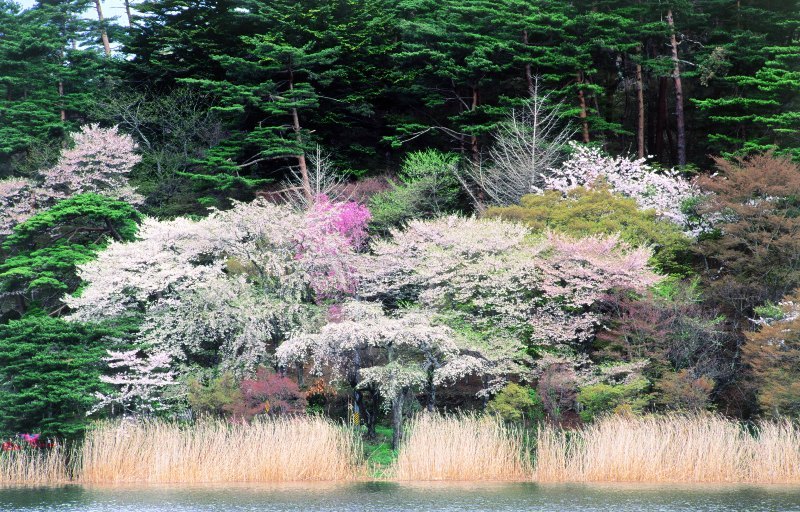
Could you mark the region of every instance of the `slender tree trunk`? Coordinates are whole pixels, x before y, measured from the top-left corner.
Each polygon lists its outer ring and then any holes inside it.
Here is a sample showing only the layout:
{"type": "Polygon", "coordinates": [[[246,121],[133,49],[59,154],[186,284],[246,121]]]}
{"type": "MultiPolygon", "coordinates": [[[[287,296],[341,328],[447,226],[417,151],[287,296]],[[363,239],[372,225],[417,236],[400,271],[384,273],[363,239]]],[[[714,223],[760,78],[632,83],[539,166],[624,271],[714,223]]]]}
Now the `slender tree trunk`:
{"type": "Polygon", "coordinates": [[[667,105],[667,89],[668,85],[666,77],[659,77],[659,90],[657,119],[655,133],[655,140],[656,154],[659,159],[663,158],[664,148],[664,132],[666,129],[667,105]]]}
{"type": "MultiPolygon", "coordinates": [[[[303,192],[304,196],[309,202],[313,200],[313,196],[309,178],[307,163],[304,151],[301,150],[296,156],[301,176],[303,192]]],[[[302,148],[302,137],[298,111],[294,106],[291,110],[293,128],[298,145],[302,148]]],[[[289,72],[289,90],[293,91],[294,88],[293,83],[293,70],[290,63],[289,72]]]]}
{"type": "MultiPolygon", "coordinates": [[[[480,156],[477,136],[473,134],[470,138],[471,146],[471,151],[473,164],[477,167],[480,163],[480,156]]],[[[472,87],[472,102],[470,110],[474,112],[477,108],[479,101],[479,92],[477,87],[472,87]]]]}
{"type": "Polygon", "coordinates": [[[104,24],[104,18],[103,14],[100,0],[95,0],[95,5],[98,17],[99,22],[101,26],[101,37],[106,57],[109,57],[111,54],[110,44],[108,36],[104,24]]]}
{"type": "MultiPolygon", "coordinates": [[[[534,85],[533,81],[532,66],[530,62],[526,62],[525,67],[525,76],[528,89],[529,95],[533,96],[534,85]]],[[[529,43],[529,38],[527,30],[523,30],[523,43],[526,47],[529,43]]]]}
{"type": "Polygon", "coordinates": [[[57,86],[58,84],[58,93],[60,98],[62,98],[60,101],[60,118],[63,123],[66,119],[66,112],[64,108],[63,102],[64,90],[64,84],[63,80],[59,80],[57,86]]]}
{"type": "Polygon", "coordinates": [[[403,407],[405,399],[405,390],[397,394],[392,400],[392,426],[393,430],[392,443],[392,449],[398,449],[402,436],[403,412],[403,407]]]}
{"type": "Polygon", "coordinates": [[[132,18],[130,4],[130,0],[124,0],[124,4],[126,15],[128,22],[128,26],[131,27],[132,25],[132,18]]]}
{"type": "Polygon", "coordinates": [[[26,314],[27,308],[26,303],[24,297],[21,295],[17,295],[17,311],[19,312],[20,316],[24,316],[25,312],[26,314]]]}
{"type": "Polygon", "coordinates": [[[678,53],[678,46],[676,37],[673,17],[671,9],[667,10],[667,19],[670,29],[670,41],[672,49],[672,58],[674,66],[673,76],[675,88],[676,100],[676,120],[677,142],[677,151],[678,165],[683,166],[686,164],[686,144],[685,129],[684,106],[684,101],[680,70],[680,63],[678,53]]]}
{"type": "Polygon", "coordinates": [[[428,392],[428,398],[426,408],[428,412],[434,412],[435,408],[436,392],[436,387],[433,380],[433,369],[428,374],[428,380],[427,384],[428,392]]]}
{"type": "Polygon", "coordinates": [[[636,90],[637,96],[637,154],[638,158],[644,158],[645,154],[645,109],[643,89],[643,76],[641,63],[637,61],[635,67],[636,90]]]}
{"type": "Polygon", "coordinates": [[[580,114],[582,129],[582,139],[584,143],[590,143],[590,137],[588,123],[587,107],[584,92],[582,87],[583,81],[583,73],[577,70],[576,74],[578,86],[578,97],[580,109],[580,114]]]}
{"type": "Polygon", "coordinates": [[[737,0],[736,5],[736,7],[737,29],[741,30],[741,0],[737,0]]]}

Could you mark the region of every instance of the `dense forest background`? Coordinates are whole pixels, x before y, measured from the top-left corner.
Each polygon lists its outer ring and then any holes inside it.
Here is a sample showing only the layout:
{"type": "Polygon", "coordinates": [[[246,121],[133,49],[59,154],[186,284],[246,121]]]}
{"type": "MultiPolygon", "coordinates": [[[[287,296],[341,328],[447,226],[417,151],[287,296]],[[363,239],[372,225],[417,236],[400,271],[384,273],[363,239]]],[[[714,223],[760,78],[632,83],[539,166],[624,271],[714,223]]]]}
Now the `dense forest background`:
{"type": "Polygon", "coordinates": [[[118,123],[146,147],[134,179],[148,187],[148,206],[170,213],[190,208],[191,197],[174,204],[174,194],[186,195],[188,180],[209,190],[198,197],[278,178],[301,145],[321,144],[343,170],[357,176],[397,169],[404,153],[431,146],[479,161],[508,110],[527,98],[535,75],[565,106],[580,128],[578,139],[598,143],[611,152],[653,156],[657,163],[708,168],[710,156],[776,149],[798,155],[797,53],[798,5],[792,1],[623,1],[447,2],[366,0],[325,2],[137,1],[124,19],[97,21],[80,16],[95,9],[91,1],[45,1],[24,12],[12,2],[2,3],[0,175],[23,175],[55,158],[67,132],[89,122],[118,123]]]}
{"type": "MultiPolygon", "coordinates": [[[[477,393],[481,380],[468,382],[463,394],[439,395],[445,404],[493,408],[510,416],[536,407],[556,421],[578,422],[615,409],[713,408],[739,417],[800,412],[800,390],[794,380],[799,348],[756,350],[780,330],[771,321],[797,322],[790,302],[780,302],[800,285],[800,223],[798,219],[800,140],[800,3],[794,0],[460,0],[152,0],[127,2],[123,19],[104,18],[99,0],[40,0],[30,9],[0,0],[0,204],[4,209],[0,274],[0,387],[0,431],[41,430],[54,435],[79,435],[90,410],[96,415],[119,414],[112,401],[98,409],[97,400],[116,384],[136,396],[135,382],[110,378],[114,364],[171,381],[170,362],[152,360],[153,334],[143,342],[154,303],[189,304],[188,288],[151,286],[138,310],[108,304],[81,318],[101,278],[79,271],[112,241],[155,240],[158,228],[184,233],[214,231],[223,220],[234,226],[247,207],[231,200],[271,199],[298,188],[297,202],[316,200],[307,180],[315,173],[360,206],[310,206],[306,218],[283,210],[252,210],[253,219],[276,214],[283,233],[331,233],[313,223],[323,216],[343,230],[349,251],[381,258],[365,237],[394,236],[409,220],[478,213],[483,221],[463,225],[464,233],[487,233],[484,248],[509,232],[489,219],[517,220],[537,234],[551,229],[572,236],[619,235],[627,247],[646,248],[661,284],[647,292],[640,284],[657,280],[628,260],[623,247],[597,265],[607,277],[623,262],[636,285],[622,294],[613,278],[588,301],[559,305],[559,315],[591,314],[594,331],[550,363],[531,331],[536,315],[512,327],[480,324],[489,311],[468,310],[477,303],[426,303],[425,293],[409,298],[407,287],[424,287],[422,281],[372,293],[389,317],[371,311],[366,317],[376,331],[408,328],[400,311],[410,303],[433,307],[437,314],[421,323],[436,330],[439,321],[467,340],[522,339],[521,355],[502,378],[532,386],[477,393]],[[662,219],[668,206],[638,202],[665,191],[624,192],[622,181],[610,190],[542,188],[539,194],[500,201],[476,179],[501,168],[497,134],[514,135],[508,119],[534,104],[551,113],[553,143],[573,151],[565,171],[594,166],[669,175],[668,186],[699,186],[710,201],[670,205],[681,227],[662,219]],[[597,368],[610,361],[629,365],[612,377],[597,368]],[[84,182],[74,179],[91,158],[100,162],[84,182]],[[197,221],[213,207],[228,211],[230,216],[197,221]]],[[[227,373],[224,341],[239,324],[202,341],[182,341],[182,403],[194,410],[225,414],[259,407],[241,397],[248,385],[323,410],[341,415],[354,389],[357,410],[377,416],[404,414],[413,396],[432,395],[432,381],[389,392],[377,376],[374,385],[353,380],[349,394],[308,387],[301,363],[290,382],[284,367],[276,377],[254,363],[278,369],[273,348],[287,337],[290,326],[259,334],[272,349],[227,373]],[[380,400],[400,409],[380,411],[380,400]]],[[[207,253],[187,247],[170,249],[204,270],[205,257],[225,258],[225,279],[241,274],[244,285],[273,293],[275,284],[230,254],[253,237],[207,253]]],[[[290,300],[309,308],[304,326],[320,322],[318,312],[352,292],[341,286],[332,297],[311,283],[290,300]]],[[[219,326],[179,327],[161,338],[176,341],[219,326]]],[[[499,365],[500,356],[460,349],[499,365]]],[[[261,303],[231,305],[234,316],[261,303]]],[[[531,250],[520,241],[507,254],[531,250]]],[[[578,242],[552,239],[553,248],[578,242]]],[[[300,244],[295,260],[312,250],[300,244]]],[[[155,400],[134,406],[148,412],[155,400]]],[[[551,272],[571,272],[564,263],[551,272]]],[[[575,340],[564,333],[564,347],[575,340]]]]}

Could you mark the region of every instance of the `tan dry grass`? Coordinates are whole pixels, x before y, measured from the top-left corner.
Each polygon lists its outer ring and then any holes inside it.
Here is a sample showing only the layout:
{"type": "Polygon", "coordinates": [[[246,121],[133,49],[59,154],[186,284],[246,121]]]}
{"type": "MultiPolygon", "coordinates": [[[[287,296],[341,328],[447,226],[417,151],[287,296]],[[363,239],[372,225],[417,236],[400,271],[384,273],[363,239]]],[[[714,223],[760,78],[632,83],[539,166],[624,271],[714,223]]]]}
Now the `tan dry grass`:
{"type": "Polygon", "coordinates": [[[800,483],[800,428],[791,422],[761,423],[752,434],[739,423],[715,415],[697,414],[636,417],[610,416],[577,431],[567,432],[551,427],[544,427],[537,435],[534,479],[541,482],[564,481],[617,482],[717,482],[800,483]]]}
{"type": "Polygon", "coordinates": [[[521,433],[490,417],[472,415],[446,416],[425,413],[411,421],[407,429],[406,437],[399,450],[397,459],[388,472],[391,478],[402,480],[438,480],[461,481],[496,480],[522,480],[530,478],[530,470],[525,453],[523,437],[521,433]]]}
{"type": "Polygon", "coordinates": [[[15,484],[40,484],[63,483],[70,480],[66,449],[61,445],[48,450],[28,449],[0,453],[0,485],[15,484]]]}
{"type": "Polygon", "coordinates": [[[292,418],[256,421],[251,424],[237,424],[216,420],[201,420],[188,427],[163,421],[103,423],[88,433],[82,449],[77,473],[79,481],[86,483],[132,483],[270,482],[348,480],[362,474],[361,442],[352,431],[319,417],[297,417],[292,418]]]}

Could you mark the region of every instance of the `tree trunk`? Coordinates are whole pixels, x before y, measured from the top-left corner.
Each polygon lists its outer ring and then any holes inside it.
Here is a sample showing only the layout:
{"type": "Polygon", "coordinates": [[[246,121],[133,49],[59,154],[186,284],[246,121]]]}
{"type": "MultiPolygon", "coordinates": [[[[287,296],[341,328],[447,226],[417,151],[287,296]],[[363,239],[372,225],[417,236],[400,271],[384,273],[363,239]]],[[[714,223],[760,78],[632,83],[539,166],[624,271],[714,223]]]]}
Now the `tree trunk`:
{"type": "MultiPolygon", "coordinates": [[[[471,145],[471,150],[473,165],[477,167],[480,163],[480,156],[477,136],[473,134],[470,139],[471,145]]],[[[472,87],[472,102],[470,110],[474,112],[478,105],[479,100],[478,87],[472,87]]]]}
{"type": "MultiPolygon", "coordinates": [[[[526,62],[525,67],[525,76],[528,89],[529,95],[533,96],[534,87],[532,70],[532,66],[530,62],[526,62]]],[[[528,31],[523,29],[523,43],[526,47],[529,43],[528,31]]]]}
{"type": "Polygon", "coordinates": [[[643,89],[643,80],[641,63],[637,61],[635,68],[636,89],[637,97],[637,155],[640,159],[645,157],[645,109],[643,89]]]}
{"type": "Polygon", "coordinates": [[[587,107],[584,92],[582,87],[583,81],[583,73],[577,70],[576,74],[578,86],[578,97],[580,109],[580,114],[582,129],[582,139],[584,143],[590,143],[590,135],[589,133],[587,107]]]}
{"type": "Polygon", "coordinates": [[[101,0],[95,0],[95,5],[98,17],[99,22],[101,26],[101,37],[106,57],[109,57],[111,54],[110,44],[108,36],[104,24],[104,19],[101,6],[101,0]]]}
{"type": "Polygon", "coordinates": [[[682,166],[686,165],[686,145],[685,130],[684,107],[684,101],[680,71],[680,63],[678,53],[678,46],[676,37],[673,17],[671,9],[667,10],[667,19],[670,29],[670,41],[672,49],[672,58],[674,66],[673,76],[675,88],[676,100],[676,120],[677,142],[677,153],[678,165],[682,166]]]}
{"type": "Polygon", "coordinates": [[[392,449],[398,449],[402,436],[403,412],[403,408],[405,397],[405,389],[403,391],[397,394],[392,400],[392,426],[393,430],[392,441],[392,449]]]}
{"type": "Polygon", "coordinates": [[[130,4],[130,0],[124,0],[124,6],[128,22],[128,26],[131,27],[132,25],[132,18],[130,4]]]}
{"type": "Polygon", "coordinates": [[[659,77],[659,86],[658,107],[655,134],[655,147],[657,157],[660,161],[663,157],[664,149],[664,132],[666,129],[667,103],[667,87],[668,85],[666,77],[659,77]]]}
{"type": "MultiPolygon", "coordinates": [[[[66,117],[66,112],[63,105],[63,98],[60,102],[60,120],[65,123],[66,117]]],[[[62,80],[59,80],[57,86],[58,84],[58,94],[61,99],[64,95],[64,84],[62,80]]]]}
{"type": "Polygon", "coordinates": [[[433,379],[434,375],[432,370],[428,372],[427,391],[428,398],[426,406],[427,411],[432,413],[435,409],[436,389],[433,379]]]}
{"type": "MultiPolygon", "coordinates": [[[[305,197],[309,202],[313,200],[313,196],[310,183],[306,158],[303,149],[296,155],[301,176],[303,192],[305,197]]],[[[302,139],[301,128],[299,120],[299,115],[297,109],[293,107],[291,110],[293,128],[298,145],[302,147],[302,139]]],[[[289,71],[289,90],[293,92],[293,70],[290,63],[289,71]]]]}

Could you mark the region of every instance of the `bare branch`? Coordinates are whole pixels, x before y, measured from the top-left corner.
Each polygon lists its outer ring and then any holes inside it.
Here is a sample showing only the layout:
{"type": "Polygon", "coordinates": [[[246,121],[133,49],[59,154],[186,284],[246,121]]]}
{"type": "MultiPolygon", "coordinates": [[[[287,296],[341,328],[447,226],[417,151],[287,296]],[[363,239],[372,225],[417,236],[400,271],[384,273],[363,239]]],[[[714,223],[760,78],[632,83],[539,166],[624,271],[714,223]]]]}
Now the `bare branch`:
{"type": "Polygon", "coordinates": [[[502,205],[517,203],[523,195],[540,191],[543,180],[549,169],[556,166],[564,157],[566,145],[576,132],[569,122],[564,122],[562,114],[562,102],[554,103],[550,99],[551,93],[541,93],[539,76],[534,78],[530,101],[522,108],[512,110],[506,121],[496,132],[494,145],[490,149],[490,166],[476,165],[466,171],[467,176],[481,193],[476,194],[467,187],[470,196],[484,198],[481,202],[502,205]]]}

